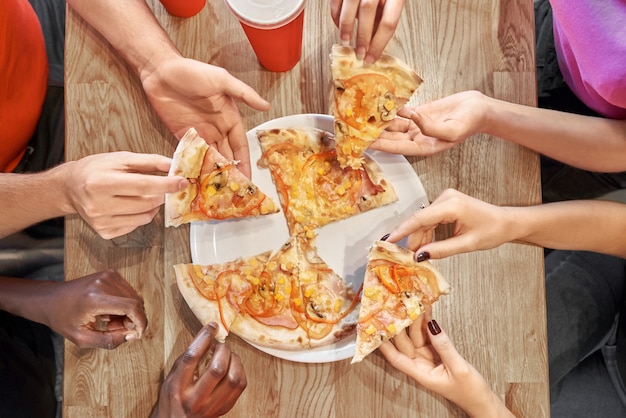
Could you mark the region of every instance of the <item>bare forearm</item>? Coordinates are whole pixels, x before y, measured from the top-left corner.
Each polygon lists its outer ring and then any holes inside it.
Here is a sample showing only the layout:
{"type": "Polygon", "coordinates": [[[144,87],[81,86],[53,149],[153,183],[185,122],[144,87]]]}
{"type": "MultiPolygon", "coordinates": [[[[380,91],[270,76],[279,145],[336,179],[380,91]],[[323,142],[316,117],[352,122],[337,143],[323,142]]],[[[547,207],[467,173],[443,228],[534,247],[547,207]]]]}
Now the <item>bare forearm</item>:
{"type": "Polygon", "coordinates": [[[48,325],[48,320],[45,307],[52,294],[52,289],[57,286],[54,282],[4,277],[0,277],[0,310],[5,311],[32,321],[48,325]]]}
{"type": "Polygon", "coordinates": [[[110,43],[142,79],[144,74],[153,71],[160,61],[173,55],[181,55],[167,34],[160,25],[145,0],[66,0],[71,7],[110,43]]]}
{"type": "Polygon", "coordinates": [[[513,237],[518,241],[555,249],[592,251],[619,256],[626,257],[626,224],[626,205],[617,202],[599,201],[573,201],[553,203],[530,207],[512,208],[507,208],[513,237]]]}
{"type": "Polygon", "coordinates": [[[72,207],[68,202],[65,190],[65,174],[66,166],[60,166],[45,172],[33,174],[16,174],[6,173],[0,174],[0,209],[3,219],[0,223],[0,237],[4,237],[41,221],[73,213],[72,207]]]}
{"type": "Polygon", "coordinates": [[[608,172],[626,171],[626,121],[613,120],[597,117],[591,117],[520,105],[487,97],[488,108],[486,113],[488,117],[484,128],[484,132],[527,147],[545,155],[573,166],[591,171],[608,172]]]}
{"type": "Polygon", "coordinates": [[[507,417],[515,418],[512,413],[495,393],[491,392],[487,401],[474,406],[470,411],[469,407],[466,412],[470,418],[509,418],[507,417]]]}

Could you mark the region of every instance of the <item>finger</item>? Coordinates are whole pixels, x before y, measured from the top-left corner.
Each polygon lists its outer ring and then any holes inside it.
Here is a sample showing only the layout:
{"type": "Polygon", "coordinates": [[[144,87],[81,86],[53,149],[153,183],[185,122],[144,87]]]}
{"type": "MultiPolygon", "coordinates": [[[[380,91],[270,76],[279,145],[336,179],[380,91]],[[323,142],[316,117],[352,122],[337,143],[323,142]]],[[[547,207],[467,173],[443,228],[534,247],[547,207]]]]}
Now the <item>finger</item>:
{"type": "Polygon", "coordinates": [[[409,218],[404,221],[390,233],[387,241],[392,242],[397,242],[413,233],[426,233],[431,230],[435,229],[439,225],[449,223],[448,218],[442,211],[438,210],[439,206],[434,203],[413,213],[409,218]]]}
{"type": "Polygon", "coordinates": [[[411,116],[412,121],[416,124],[424,135],[436,138],[453,143],[458,143],[465,139],[465,128],[459,121],[451,118],[446,119],[442,122],[437,121],[422,113],[413,112],[411,116]]]}
{"type": "Polygon", "coordinates": [[[362,1],[359,6],[358,15],[358,24],[356,38],[356,55],[358,59],[364,59],[369,49],[374,28],[378,5],[377,2],[371,1],[362,1]]]}
{"type": "Polygon", "coordinates": [[[250,152],[246,133],[242,122],[236,124],[228,134],[229,143],[231,144],[234,160],[239,161],[237,168],[247,177],[251,180],[251,173],[250,152]]]}
{"type": "Polygon", "coordinates": [[[224,93],[234,99],[243,102],[254,109],[261,111],[268,111],[271,104],[264,99],[251,87],[242,81],[233,76],[226,71],[224,71],[225,75],[225,79],[222,85],[224,86],[224,93]]]}
{"type": "MultiPolygon", "coordinates": [[[[394,154],[411,155],[422,155],[422,147],[418,144],[407,137],[407,134],[399,134],[391,138],[385,137],[380,137],[371,144],[370,144],[368,148],[394,154]]],[[[428,155],[426,152],[424,155],[428,155]]]]}
{"type": "Polygon", "coordinates": [[[185,387],[193,383],[195,373],[201,359],[215,344],[215,336],[217,332],[217,324],[213,321],[202,327],[196,335],[194,339],[187,348],[184,353],[179,356],[174,363],[169,375],[176,378],[172,379],[185,387]]]}
{"type": "Polygon", "coordinates": [[[393,343],[396,347],[398,351],[402,353],[411,358],[415,358],[415,348],[420,346],[414,344],[409,337],[407,333],[408,330],[404,330],[399,333],[393,338],[393,343]]]}
{"type": "Polygon", "coordinates": [[[116,163],[126,165],[128,171],[133,171],[143,173],[148,173],[157,172],[168,173],[172,159],[158,154],[146,154],[123,151],[120,151],[109,154],[116,157],[116,163]]]}
{"type": "Polygon", "coordinates": [[[474,251],[484,249],[478,247],[477,244],[478,240],[476,235],[471,233],[467,233],[462,235],[441,240],[421,246],[416,250],[416,254],[423,253],[428,253],[430,259],[441,259],[455,255],[474,251]]]}
{"type": "Polygon", "coordinates": [[[415,347],[422,347],[426,345],[428,340],[425,334],[425,326],[426,322],[425,319],[425,315],[422,313],[418,318],[408,329],[408,336],[411,344],[415,347]]]}
{"type": "Polygon", "coordinates": [[[80,348],[98,348],[110,350],[117,348],[120,345],[127,341],[127,337],[128,331],[119,329],[105,332],[95,330],[92,327],[84,326],[78,334],[73,336],[68,336],[69,339],[80,348]]]}
{"type": "Polygon", "coordinates": [[[342,7],[343,0],[331,0],[330,2],[330,6],[331,16],[333,21],[338,28],[339,26],[339,19],[342,7]]]}
{"type": "Polygon", "coordinates": [[[184,189],[187,185],[187,181],[184,177],[178,176],[170,176],[152,175],[136,173],[118,172],[114,172],[107,175],[107,182],[99,189],[94,191],[109,191],[111,195],[132,197],[143,196],[159,196],[164,199],[164,194],[169,193],[174,193],[184,189]]]}
{"type": "Polygon", "coordinates": [[[142,336],[148,322],[145,313],[142,300],[135,298],[120,297],[103,294],[91,295],[90,305],[94,306],[92,313],[92,320],[94,323],[97,316],[105,315],[123,317],[127,317],[127,320],[134,324],[134,330],[138,337],[142,336]]]}
{"type": "Polygon", "coordinates": [[[104,239],[109,240],[128,234],[141,226],[149,224],[154,218],[159,210],[159,206],[147,212],[129,215],[117,215],[112,217],[108,217],[93,219],[89,222],[91,226],[98,235],[104,239]]]}
{"type": "Polygon", "coordinates": [[[354,27],[357,16],[359,5],[359,0],[344,0],[341,7],[341,12],[339,18],[339,35],[343,45],[348,46],[352,38],[352,35],[354,31],[354,27]]]}
{"type": "Polygon", "coordinates": [[[247,379],[239,356],[231,352],[228,373],[226,377],[220,381],[218,385],[213,392],[216,399],[220,399],[220,408],[218,412],[219,415],[223,415],[231,409],[241,394],[245,389],[247,385],[247,379]]]}
{"type": "Polygon", "coordinates": [[[406,247],[412,251],[415,251],[428,244],[434,241],[435,229],[431,229],[426,231],[420,231],[410,234],[408,238],[406,247]]]}
{"type": "Polygon", "coordinates": [[[466,360],[460,355],[447,335],[435,320],[430,320],[428,326],[430,331],[429,336],[431,344],[443,363],[453,374],[455,370],[459,370],[467,365],[466,360]]]}
{"type": "Polygon", "coordinates": [[[409,131],[409,128],[412,122],[410,119],[402,117],[395,117],[387,127],[383,133],[390,132],[401,132],[405,133],[409,131]]]}
{"type": "Polygon", "coordinates": [[[385,48],[394,34],[399,23],[404,5],[404,0],[399,1],[386,1],[383,7],[382,15],[375,30],[374,36],[372,38],[364,62],[371,63],[377,60],[382,54],[385,48]]]}
{"type": "Polygon", "coordinates": [[[229,347],[223,343],[216,342],[215,345],[214,351],[207,368],[199,378],[196,384],[198,385],[198,391],[195,395],[202,396],[206,396],[206,394],[213,392],[220,382],[228,373],[231,356],[231,352],[229,347]]]}
{"type": "Polygon", "coordinates": [[[394,365],[394,362],[397,362],[397,358],[402,355],[403,355],[391,341],[387,340],[382,343],[379,348],[380,351],[390,364],[394,365]]]}

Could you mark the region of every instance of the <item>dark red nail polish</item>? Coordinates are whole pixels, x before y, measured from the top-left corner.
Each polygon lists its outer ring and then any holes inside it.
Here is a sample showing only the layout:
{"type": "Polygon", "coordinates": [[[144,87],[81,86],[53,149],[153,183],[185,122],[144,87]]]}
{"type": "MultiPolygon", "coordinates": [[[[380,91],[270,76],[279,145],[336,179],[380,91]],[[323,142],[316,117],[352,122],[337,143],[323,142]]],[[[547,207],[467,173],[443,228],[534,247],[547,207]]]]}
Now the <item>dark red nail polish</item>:
{"type": "Polygon", "coordinates": [[[417,262],[422,262],[427,260],[430,258],[430,254],[427,252],[420,252],[415,257],[417,262]]]}
{"type": "Polygon", "coordinates": [[[385,241],[389,238],[390,234],[388,234],[390,233],[386,234],[381,238],[380,239],[381,241],[385,241]]]}
{"type": "Polygon", "coordinates": [[[427,323],[428,327],[428,328],[432,335],[438,335],[442,331],[435,319],[432,320],[427,323]]]}

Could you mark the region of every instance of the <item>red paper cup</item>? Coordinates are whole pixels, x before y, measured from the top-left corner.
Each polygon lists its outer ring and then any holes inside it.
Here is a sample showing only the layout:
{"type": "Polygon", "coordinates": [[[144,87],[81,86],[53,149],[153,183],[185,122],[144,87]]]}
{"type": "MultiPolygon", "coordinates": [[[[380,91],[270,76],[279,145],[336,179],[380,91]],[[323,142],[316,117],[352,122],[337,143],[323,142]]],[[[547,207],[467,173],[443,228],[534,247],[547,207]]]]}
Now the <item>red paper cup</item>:
{"type": "Polygon", "coordinates": [[[225,0],[226,5],[239,20],[242,27],[261,65],[270,71],[279,72],[288,71],[297,64],[301,56],[305,0],[225,0]]]}
{"type": "Polygon", "coordinates": [[[206,3],[206,0],[160,0],[160,3],[164,6],[168,13],[174,16],[184,18],[191,17],[199,13],[204,7],[206,3]]]}

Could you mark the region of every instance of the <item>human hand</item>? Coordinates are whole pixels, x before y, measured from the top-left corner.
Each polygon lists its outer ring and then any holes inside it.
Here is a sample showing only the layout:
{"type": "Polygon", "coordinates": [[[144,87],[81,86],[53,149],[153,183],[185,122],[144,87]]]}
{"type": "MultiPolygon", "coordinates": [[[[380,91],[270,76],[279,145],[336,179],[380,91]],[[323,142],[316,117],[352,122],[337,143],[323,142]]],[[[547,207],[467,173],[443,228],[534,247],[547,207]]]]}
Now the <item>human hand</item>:
{"type": "Polygon", "coordinates": [[[189,127],[194,127],[200,136],[227,158],[240,161],[238,167],[246,176],[251,177],[249,148],[243,121],[236,104],[234,100],[240,101],[257,110],[264,111],[269,110],[270,104],[258,95],[254,89],[228,73],[225,69],[198,61],[178,56],[161,62],[153,72],[141,75],[142,84],[148,99],[154,109],[167,128],[180,140],[189,127]]]}
{"type": "Polygon", "coordinates": [[[158,404],[152,414],[152,418],[169,418],[194,417],[203,418],[216,417],[226,414],[233,406],[247,385],[245,373],[239,356],[231,351],[227,345],[217,342],[214,338],[217,332],[217,324],[209,323],[201,329],[187,349],[175,362],[161,388],[158,404]],[[209,365],[203,373],[198,370],[201,359],[213,349],[209,365]]]}
{"type": "Polygon", "coordinates": [[[390,233],[387,241],[396,242],[408,236],[407,248],[420,254],[428,254],[427,258],[438,259],[461,253],[494,248],[504,243],[515,240],[515,230],[510,226],[514,223],[509,214],[509,210],[505,207],[495,206],[471,197],[453,189],[447,189],[430,205],[414,213],[390,233]],[[443,224],[454,224],[454,232],[452,237],[438,241],[433,241],[435,228],[443,224]]]}
{"type": "Polygon", "coordinates": [[[380,58],[386,46],[393,35],[398,25],[405,2],[405,0],[331,0],[331,15],[335,24],[339,28],[340,38],[343,44],[347,45],[351,41],[356,19],[358,19],[356,38],[356,54],[359,59],[365,59],[365,63],[371,63],[380,58]]]}
{"type": "Polygon", "coordinates": [[[167,173],[172,159],[160,155],[123,152],[115,152],[91,155],[59,166],[55,170],[63,175],[67,204],[72,208],[65,211],[69,213],[78,213],[102,238],[109,239],[129,233],[138,227],[150,223],[165,200],[165,194],[182,190],[187,184],[187,180],[179,176],[162,176],[149,174],[156,172],[167,173]]]}
{"type": "Polygon", "coordinates": [[[66,282],[50,282],[51,289],[40,287],[34,291],[40,291],[42,296],[39,308],[43,313],[43,323],[81,348],[95,348],[114,349],[126,341],[141,337],[147,325],[147,320],[143,306],[143,300],[127,282],[116,271],[108,270],[66,282]]]}
{"type": "Polygon", "coordinates": [[[503,403],[491,390],[479,372],[459,354],[445,332],[439,326],[436,321],[431,319],[431,313],[428,311],[422,315],[404,332],[399,333],[392,341],[385,341],[379,349],[383,355],[392,366],[410,377],[423,387],[445,397],[459,406],[471,417],[496,417],[513,416],[503,403]]]}
{"type": "Polygon", "coordinates": [[[406,106],[398,112],[399,118],[394,119],[388,127],[375,142],[370,145],[371,149],[397,154],[427,156],[433,155],[458,145],[472,135],[482,132],[488,116],[486,97],[478,91],[467,91],[448,96],[430,103],[416,106],[406,106]]]}

